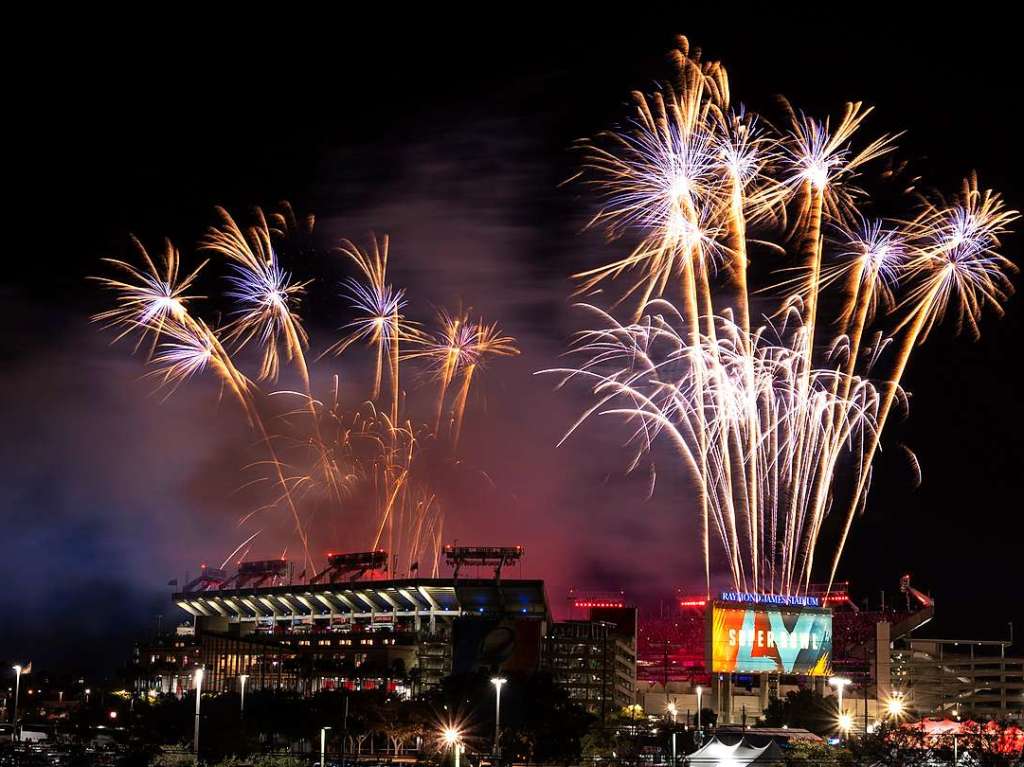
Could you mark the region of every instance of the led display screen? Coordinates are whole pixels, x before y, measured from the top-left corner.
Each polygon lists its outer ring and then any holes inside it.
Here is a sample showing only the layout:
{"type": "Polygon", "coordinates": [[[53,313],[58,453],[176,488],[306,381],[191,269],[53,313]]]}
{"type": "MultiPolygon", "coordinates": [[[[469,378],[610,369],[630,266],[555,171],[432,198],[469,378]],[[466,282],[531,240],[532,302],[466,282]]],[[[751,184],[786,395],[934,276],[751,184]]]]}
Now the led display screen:
{"type": "Polygon", "coordinates": [[[829,610],[774,606],[769,604],[742,605],[713,602],[708,611],[708,651],[711,671],[718,673],[745,673],[768,672],[825,677],[831,673],[832,638],[832,616],[829,610]]]}

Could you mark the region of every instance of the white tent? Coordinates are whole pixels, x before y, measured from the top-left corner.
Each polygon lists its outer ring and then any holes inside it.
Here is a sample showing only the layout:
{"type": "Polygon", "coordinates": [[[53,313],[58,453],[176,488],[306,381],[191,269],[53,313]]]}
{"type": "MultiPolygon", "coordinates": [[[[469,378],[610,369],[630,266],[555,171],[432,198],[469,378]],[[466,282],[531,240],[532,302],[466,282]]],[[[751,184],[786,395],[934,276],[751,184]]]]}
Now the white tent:
{"type": "Polygon", "coordinates": [[[773,742],[763,747],[755,747],[742,740],[732,745],[727,745],[714,738],[700,749],[687,757],[684,763],[690,767],[754,767],[782,766],[784,762],[780,749],[773,742]]]}

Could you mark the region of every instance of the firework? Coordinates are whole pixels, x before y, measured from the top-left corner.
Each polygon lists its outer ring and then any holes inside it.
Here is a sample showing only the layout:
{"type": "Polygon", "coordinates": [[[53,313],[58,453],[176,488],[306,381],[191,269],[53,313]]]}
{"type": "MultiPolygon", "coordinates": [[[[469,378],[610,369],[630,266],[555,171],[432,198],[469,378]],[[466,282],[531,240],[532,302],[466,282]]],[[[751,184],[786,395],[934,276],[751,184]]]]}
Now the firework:
{"type": "Polygon", "coordinates": [[[359,317],[346,328],[351,332],[327,351],[339,355],[355,342],[364,341],[372,345],[376,355],[374,383],[371,399],[377,400],[381,390],[383,366],[386,360],[391,394],[391,418],[394,423],[398,420],[400,392],[399,373],[401,341],[418,338],[414,325],[406,320],[402,312],[406,305],[405,291],[393,287],[387,280],[389,238],[385,236],[380,242],[374,237],[370,249],[364,251],[349,241],[343,242],[340,251],[358,267],[363,280],[349,278],[344,285],[346,291],[359,317]]]}
{"type": "MultiPolygon", "coordinates": [[[[192,287],[204,263],[181,278],[178,252],[167,242],[160,260],[154,260],[137,241],[142,267],[121,261],[110,261],[125,277],[98,279],[101,285],[115,293],[115,307],[96,315],[96,320],[116,329],[117,339],[134,332],[152,344],[147,357],[161,388],[170,393],[202,373],[210,373],[240,406],[267,455],[247,468],[258,475],[245,484],[251,488],[269,487],[264,502],[242,517],[243,526],[283,507],[303,552],[305,574],[316,576],[313,534],[332,531],[337,542],[353,549],[386,546],[391,555],[390,568],[394,573],[438,572],[444,526],[444,495],[436,479],[441,468],[460,464],[454,454],[474,374],[489,357],[516,353],[514,341],[483,321],[465,322],[465,357],[450,369],[445,387],[456,386],[451,439],[439,440],[436,414],[433,427],[404,410],[399,366],[410,358],[417,358],[436,374],[431,354],[400,353],[400,344],[424,343],[426,338],[405,315],[406,293],[387,282],[388,239],[375,240],[366,252],[345,241],[340,248],[360,272],[342,285],[356,315],[345,328],[346,335],[326,350],[337,356],[359,341],[375,349],[375,379],[370,398],[345,406],[338,374],[325,398],[316,397],[306,356],[309,339],[298,311],[309,282],[296,281],[282,265],[278,249],[292,236],[311,233],[312,217],[301,226],[289,206],[267,217],[257,208],[253,225],[243,229],[228,212],[218,209],[220,225],[209,230],[199,247],[223,257],[227,264],[225,299],[234,306],[229,323],[220,329],[191,314],[192,287]],[[259,382],[275,383],[289,364],[301,379],[301,391],[264,390],[259,382]],[[261,363],[252,379],[241,371],[234,357],[248,346],[258,349],[261,363]],[[275,403],[298,397],[298,406],[280,411],[275,403]]],[[[224,560],[245,557],[269,522],[263,520],[224,560]]]]}
{"type": "Polygon", "coordinates": [[[408,357],[427,361],[430,371],[437,381],[439,390],[436,402],[434,433],[439,434],[442,415],[445,409],[447,395],[456,378],[460,379],[450,410],[449,434],[454,445],[458,446],[466,404],[475,374],[485,365],[488,358],[494,356],[513,356],[519,353],[514,339],[503,335],[496,324],[487,324],[482,319],[471,321],[467,310],[454,314],[441,310],[438,315],[440,329],[432,335],[420,335],[417,339],[417,349],[409,353],[408,357]]]}
{"type": "Polygon", "coordinates": [[[452,425],[451,436],[453,445],[457,447],[460,439],[465,411],[474,375],[485,366],[490,357],[516,356],[519,352],[512,337],[503,336],[497,324],[485,324],[481,319],[472,327],[467,357],[462,369],[461,380],[452,409],[452,425]]]}
{"type": "Polygon", "coordinates": [[[282,355],[287,362],[295,361],[304,381],[308,387],[308,373],[303,352],[308,343],[308,337],[295,311],[307,284],[293,282],[291,276],[281,268],[271,238],[271,231],[261,210],[257,209],[257,224],[244,233],[226,210],[218,209],[223,221],[222,227],[210,229],[203,243],[203,248],[222,255],[231,262],[228,297],[236,300],[241,307],[229,330],[229,338],[241,347],[255,340],[263,352],[259,378],[265,380],[277,380],[282,355]]]}
{"type": "Polygon", "coordinates": [[[984,306],[999,308],[1013,289],[1007,276],[1015,267],[998,252],[1001,237],[1018,215],[971,176],[954,202],[928,203],[907,221],[869,221],[859,211],[867,193],[852,185],[868,163],[894,150],[894,135],[856,145],[857,134],[872,109],[850,103],[836,124],[805,115],[784,102],[789,129],[777,133],[755,115],[731,108],[727,74],[719,64],[702,62],[683,39],[675,55],[680,77],[651,96],[635,95],[636,113],[623,129],[584,143],[583,180],[598,191],[602,207],[590,224],[604,226],[610,238],[635,237],[638,242],[628,256],[577,275],[584,293],[604,282],[629,276],[621,299],[640,299],[629,323],[619,323],[611,312],[587,305],[600,326],[580,334],[573,350],[585,359],[580,365],[558,369],[563,384],[584,380],[595,398],[566,436],[593,416],[613,414],[631,426],[632,468],[650,458],[659,438],[670,443],[694,486],[709,590],[715,536],[736,589],[793,593],[809,587],[826,517],[839,504],[845,509],[840,538],[830,559],[832,582],[855,514],[865,503],[874,457],[912,350],[946,314],[976,335],[984,306]],[[751,245],[794,256],[795,265],[767,291],[779,296],[778,305],[756,320],[751,313],[747,271],[751,245]],[[822,296],[837,291],[836,316],[824,315],[822,296]],[[836,481],[840,465],[850,477],[848,484],[836,481]]]}
{"type": "Polygon", "coordinates": [[[123,278],[94,278],[105,288],[115,292],[117,307],[95,314],[94,320],[119,330],[115,341],[136,330],[141,331],[135,349],[137,350],[147,335],[156,343],[167,323],[180,323],[188,312],[188,304],[197,298],[188,294],[196,278],[207,262],[202,263],[184,278],[179,275],[180,254],[169,240],[165,240],[163,254],[159,261],[154,261],[140,241],[132,236],[132,242],[142,262],[141,269],[125,261],[114,259],[103,259],[124,274],[123,278]]]}
{"type": "MultiPolygon", "coordinates": [[[[827,369],[807,371],[800,331],[783,326],[772,339],[764,329],[747,338],[739,325],[717,317],[715,339],[704,334],[697,352],[689,347],[682,316],[668,303],[655,300],[643,322],[623,325],[591,306],[604,326],[581,335],[576,349],[589,358],[581,367],[562,370],[567,382],[579,376],[588,378],[599,404],[587,413],[615,413],[634,426],[630,434],[637,458],[649,452],[657,437],[668,437],[704,497],[711,525],[722,544],[734,582],[745,590],[791,591],[808,581],[811,557],[828,504],[818,488],[831,474],[841,455],[870,432],[878,406],[878,393],[868,381],[852,380],[850,396],[836,395],[836,381],[843,373],[827,369]],[[782,338],[797,339],[788,345],[782,338]]],[[[795,312],[790,321],[801,322],[795,312]]]]}

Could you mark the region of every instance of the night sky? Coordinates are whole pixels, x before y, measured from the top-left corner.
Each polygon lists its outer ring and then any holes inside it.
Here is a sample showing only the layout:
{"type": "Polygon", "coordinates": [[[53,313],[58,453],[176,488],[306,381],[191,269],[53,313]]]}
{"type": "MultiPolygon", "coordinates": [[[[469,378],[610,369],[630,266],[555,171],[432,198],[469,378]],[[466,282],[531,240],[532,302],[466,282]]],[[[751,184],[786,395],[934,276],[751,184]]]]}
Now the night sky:
{"type": "MultiPolygon", "coordinates": [[[[194,265],[194,245],[221,205],[239,213],[284,199],[316,216],[322,241],[390,233],[395,283],[408,289],[415,319],[429,320],[434,306],[470,305],[517,338],[524,354],[492,364],[467,417],[465,459],[486,481],[461,481],[448,515],[446,540],[527,547],[524,575],[545,578],[554,610],[563,613],[568,586],[621,588],[647,604],[670,598],[676,586],[702,590],[702,567],[687,488],[664,475],[652,500],[644,502],[644,477],[625,477],[621,434],[592,427],[560,449],[554,446],[584,401],[532,373],[555,364],[580,319],[570,307],[568,274],[621,253],[582,228],[596,204],[581,188],[559,185],[575,171],[572,141],[607,128],[625,115],[627,95],[668,74],[666,55],[679,32],[729,68],[733,99],[779,120],[778,93],[813,114],[836,113],[848,99],[876,105],[864,135],[905,130],[898,156],[938,188],[951,189],[973,168],[1014,207],[1024,207],[1018,152],[1019,45],[1007,26],[955,14],[946,24],[860,18],[854,9],[843,22],[804,27],[779,18],[722,21],[681,12],[600,25],[489,22],[473,35],[431,19],[397,30],[382,20],[330,24],[316,18],[214,19],[115,33],[93,17],[47,37],[37,69],[14,85],[13,206],[2,286],[2,554],[0,558],[0,655],[65,668],[114,668],[163,613],[165,624],[179,620],[164,584],[223,557],[244,537],[235,523],[250,500],[237,492],[252,450],[251,435],[210,383],[195,382],[162,403],[138,358],[88,322],[104,299],[85,277],[102,271],[100,257],[129,257],[129,232],[155,247],[169,235],[194,265]]],[[[986,315],[978,344],[945,328],[916,353],[904,382],[912,395],[909,419],[890,425],[885,445],[905,444],[918,455],[924,479],[917,489],[902,450],[889,449],[879,458],[866,516],[857,521],[840,571],[858,597],[894,599],[903,572],[939,600],[933,633],[969,638],[1003,638],[1012,619],[1024,635],[1021,564],[1022,406],[1014,360],[1022,348],[1020,299],[1013,297],[1003,318],[986,315]]],[[[326,347],[349,317],[334,292],[346,269],[320,254],[290,265],[298,277],[322,277],[307,306],[314,352],[326,347]]],[[[326,362],[315,379],[350,375],[343,363],[326,362]]],[[[1020,264],[1021,237],[1012,236],[1003,251],[1020,264]]],[[[212,269],[204,291],[220,290],[212,269]]],[[[256,554],[280,555],[271,541],[256,554]]]]}

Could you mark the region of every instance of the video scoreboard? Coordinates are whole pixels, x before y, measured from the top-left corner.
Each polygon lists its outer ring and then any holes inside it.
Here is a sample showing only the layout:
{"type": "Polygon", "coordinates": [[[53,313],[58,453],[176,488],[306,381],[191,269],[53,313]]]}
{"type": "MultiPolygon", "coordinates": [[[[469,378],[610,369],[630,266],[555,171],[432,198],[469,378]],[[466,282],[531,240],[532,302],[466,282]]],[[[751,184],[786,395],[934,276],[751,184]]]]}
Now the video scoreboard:
{"type": "Polygon", "coordinates": [[[724,592],[717,599],[708,603],[706,615],[706,652],[709,670],[714,673],[757,673],[764,672],[812,676],[827,676],[831,674],[832,646],[832,614],[816,597],[724,592]]]}

